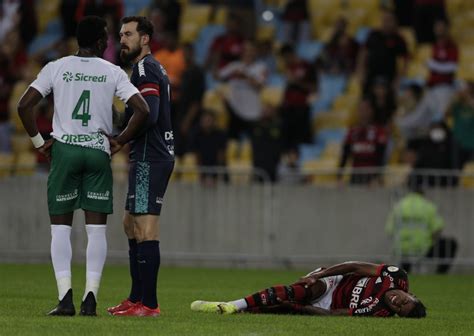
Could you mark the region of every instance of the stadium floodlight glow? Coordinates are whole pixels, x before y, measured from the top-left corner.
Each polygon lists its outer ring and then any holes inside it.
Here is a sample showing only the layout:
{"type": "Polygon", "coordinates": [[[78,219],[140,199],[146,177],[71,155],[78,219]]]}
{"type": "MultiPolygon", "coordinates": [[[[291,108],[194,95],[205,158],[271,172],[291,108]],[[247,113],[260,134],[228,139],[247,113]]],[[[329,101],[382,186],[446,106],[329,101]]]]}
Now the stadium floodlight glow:
{"type": "Polygon", "coordinates": [[[268,22],[273,20],[274,16],[273,12],[269,10],[265,10],[262,14],[262,16],[263,20],[268,22]]]}

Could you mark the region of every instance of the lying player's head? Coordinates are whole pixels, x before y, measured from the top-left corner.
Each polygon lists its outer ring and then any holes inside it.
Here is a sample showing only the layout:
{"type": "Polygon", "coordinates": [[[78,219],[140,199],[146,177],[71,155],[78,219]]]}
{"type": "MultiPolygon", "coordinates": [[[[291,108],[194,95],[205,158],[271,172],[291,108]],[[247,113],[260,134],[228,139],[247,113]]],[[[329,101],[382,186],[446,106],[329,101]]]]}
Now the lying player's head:
{"type": "Polygon", "coordinates": [[[417,298],[413,295],[402,290],[397,289],[393,289],[386,292],[384,297],[384,301],[392,311],[402,317],[421,318],[426,316],[426,309],[422,302],[417,298]]]}
{"type": "Polygon", "coordinates": [[[141,54],[143,46],[148,46],[153,35],[153,24],[146,17],[138,16],[130,16],[122,18],[122,26],[120,32],[120,40],[121,48],[120,57],[125,62],[130,62],[137,58],[141,54]]]}
{"type": "Polygon", "coordinates": [[[107,47],[107,24],[105,20],[97,16],[85,16],[78,24],[76,34],[78,46],[83,49],[89,49],[93,51],[96,55],[102,57],[104,52],[107,47]]]}

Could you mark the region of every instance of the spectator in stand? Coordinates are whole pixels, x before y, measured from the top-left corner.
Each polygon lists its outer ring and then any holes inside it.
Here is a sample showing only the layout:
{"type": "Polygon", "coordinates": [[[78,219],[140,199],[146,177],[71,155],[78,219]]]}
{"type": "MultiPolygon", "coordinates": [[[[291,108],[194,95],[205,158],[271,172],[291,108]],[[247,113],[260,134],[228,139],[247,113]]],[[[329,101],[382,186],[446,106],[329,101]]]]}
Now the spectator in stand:
{"type": "Polygon", "coordinates": [[[407,46],[404,39],[398,32],[398,28],[395,15],[390,10],[384,10],[381,17],[382,21],[381,28],[371,32],[359,55],[358,64],[358,72],[362,82],[364,95],[367,95],[375,79],[379,77],[384,77],[393,88],[397,90],[400,77],[406,73],[408,56],[407,46]],[[398,66],[400,59],[402,64],[398,66]]]}
{"type": "Polygon", "coordinates": [[[149,14],[149,18],[152,23],[154,27],[154,31],[153,36],[150,42],[150,48],[152,53],[154,54],[165,46],[166,42],[165,43],[166,38],[165,29],[165,18],[161,10],[157,8],[151,8],[149,14]]]}
{"type": "Polygon", "coordinates": [[[219,71],[218,78],[229,83],[229,90],[226,99],[226,105],[230,115],[229,128],[229,137],[236,139],[240,139],[243,134],[250,135],[253,125],[261,117],[262,111],[260,91],[265,83],[267,75],[267,70],[264,63],[257,61],[257,52],[255,44],[251,41],[247,40],[244,44],[243,54],[241,60],[231,62],[224,67],[219,71]]]}
{"type": "Polygon", "coordinates": [[[394,113],[396,109],[396,105],[394,96],[392,88],[384,77],[380,77],[375,79],[372,87],[369,94],[369,99],[371,103],[374,112],[374,116],[373,121],[377,124],[384,126],[388,125],[391,121],[394,113]]]}
{"type": "Polygon", "coordinates": [[[181,94],[177,110],[172,114],[173,118],[173,126],[175,129],[175,155],[180,156],[187,152],[190,141],[190,135],[192,131],[198,127],[202,106],[202,100],[206,89],[205,82],[205,76],[203,70],[195,63],[194,54],[194,49],[192,44],[184,44],[183,49],[186,67],[182,75],[180,90],[181,94]]]}
{"type": "Polygon", "coordinates": [[[269,39],[265,39],[265,40],[260,41],[257,43],[258,55],[258,60],[264,63],[269,73],[276,73],[277,71],[277,62],[275,56],[273,45],[273,41],[269,39]]]}
{"type": "MultiPolygon", "coordinates": [[[[124,7],[123,0],[78,0],[75,13],[75,19],[78,23],[83,17],[91,15],[96,15],[103,18],[106,14],[111,14],[113,18],[114,27],[117,32],[120,30],[120,21],[124,14],[124,7]]],[[[71,20],[71,17],[64,19],[71,20]]]]}
{"type": "Polygon", "coordinates": [[[443,20],[437,20],[434,26],[434,31],[436,38],[435,44],[433,46],[433,53],[431,58],[427,63],[430,73],[427,82],[428,89],[426,97],[430,104],[432,111],[432,119],[438,121],[442,119],[455,91],[454,85],[455,75],[458,65],[459,53],[457,45],[452,39],[449,32],[449,27],[447,21],[443,20]]]}
{"type": "MultiPolygon", "coordinates": [[[[452,152],[453,145],[451,132],[444,122],[436,122],[431,125],[428,137],[421,140],[417,150],[415,154],[416,158],[415,164],[413,168],[416,170],[442,170],[444,171],[456,169],[452,152]]],[[[456,186],[458,182],[458,178],[449,173],[445,174],[443,172],[439,173],[418,174],[415,171],[410,178],[411,183],[415,183],[421,186],[440,187],[456,186]]]]}
{"type": "Polygon", "coordinates": [[[21,40],[25,46],[29,44],[36,36],[38,27],[37,26],[38,21],[37,16],[35,2],[34,0],[20,0],[20,6],[18,11],[19,15],[19,20],[18,27],[20,31],[21,40]]]}
{"type": "Polygon", "coordinates": [[[309,14],[306,0],[288,0],[284,6],[282,14],[283,33],[282,42],[289,44],[293,44],[304,41],[308,41],[311,37],[310,24],[309,14]]]}
{"type": "MultiPolygon", "coordinates": [[[[216,127],[216,119],[215,114],[211,111],[204,111],[200,118],[200,126],[196,129],[192,139],[192,150],[196,153],[199,166],[209,167],[218,166],[225,166],[225,152],[227,139],[225,133],[216,127]]],[[[212,186],[215,184],[217,176],[214,173],[204,172],[201,175],[201,180],[205,185],[212,186]]]]}
{"type": "Polygon", "coordinates": [[[446,20],[447,18],[445,6],[445,0],[414,0],[413,17],[413,25],[415,32],[417,43],[434,43],[436,39],[435,35],[432,28],[437,20],[446,20]]]}
{"type": "MultiPolygon", "coordinates": [[[[340,181],[342,177],[342,169],[350,158],[352,158],[352,168],[359,169],[373,169],[383,167],[385,163],[385,153],[388,139],[386,128],[374,122],[374,112],[369,100],[362,100],[359,105],[358,110],[358,118],[357,125],[349,128],[348,132],[344,141],[342,154],[339,165],[340,171],[338,178],[340,181]]],[[[375,172],[356,171],[352,175],[350,180],[351,184],[371,184],[375,182],[380,182],[379,174],[375,172]]]]}
{"type": "Polygon", "coordinates": [[[416,150],[416,146],[420,139],[425,137],[428,135],[431,123],[431,117],[429,114],[429,109],[424,108],[423,103],[423,88],[417,84],[409,84],[404,90],[399,100],[397,113],[395,119],[395,124],[398,128],[403,140],[409,149],[416,150]]]}
{"type": "Polygon", "coordinates": [[[107,13],[104,17],[107,23],[107,30],[108,34],[107,47],[103,54],[103,58],[108,61],[114,64],[118,64],[119,55],[120,49],[120,44],[117,38],[119,35],[117,31],[115,30],[116,24],[115,25],[113,14],[107,13]]]}
{"type": "Polygon", "coordinates": [[[238,61],[241,57],[244,47],[244,38],[241,33],[241,21],[240,17],[233,13],[229,13],[226,24],[227,31],[223,34],[215,38],[211,45],[206,62],[206,68],[210,69],[217,77],[218,71],[233,61],[238,61]]]}
{"type": "Polygon", "coordinates": [[[253,158],[253,165],[255,168],[263,170],[268,176],[271,182],[275,182],[277,179],[277,169],[283,149],[283,136],[282,132],[283,128],[282,121],[278,114],[277,108],[268,104],[264,104],[262,111],[262,115],[253,128],[251,137],[253,158]]]}
{"type": "Polygon", "coordinates": [[[19,7],[19,2],[15,1],[0,1],[0,43],[3,44],[6,39],[6,35],[17,27],[20,20],[19,7]]]}
{"type": "Polygon", "coordinates": [[[166,14],[161,16],[164,20],[163,24],[163,28],[164,32],[170,32],[179,37],[179,30],[181,11],[181,5],[178,1],[174,0],[154,0],[154,1],[151,7],[153,9],[158,9],[160,12],[166,14]]]}
{"type": "MultiPolygon", "coordinates": [[[[161,64],[166,70],[171,86],[171,104],[172,118],[174,118],[177,110],[181,93],[180,90],[182,77],[186,67],[184,52],[178,43],[178,38],[174,33],[168,32],[165,34],[164,47],[155,52],[153,55],[161,64]]],[[[171,124],[176,132],[178,125],[171,124]]]]}
{"type": "Polygon", "coordinates": [[[327,42],[321,55],[317,61],[317,65],[325,72],[349,74],[353,72],[355,68],[355,61],[357,57],[359,46],[353,37],[348,34],[347,29],[348,22],[344,17],[340,17],[336,22],[334,26],[334,30],[329,41],[327,42]]]}
{"type": "Polygon", "coordinates": [[[2,47],[0,50],[0,153],[11,153],[11,137],[13,128],[10,122],[9,106],[9,102],[11,95],[14,82],[14,77],[13,73],[15,69],[11,68],[11,61],[3,49],[2,47]]]}
{"type": "Polygon", "coordinates": [[[281,48],[280,55],[282,56],[285,68],[285,72],[287,79],[287,85],[284,92],[283,102],[281,108],[281,114],[285,128],[284,133],[286,138],[285,145],[286,148],[294,148],[303,143],[312,143],[312,135],[310,105],[311,97],[316,93],[316,71],[309,63],[299,58],[296,53],[293,47],[289,45],[285,45],[281,48]]]}
{"type": "Polygon", "coordinates": [[[447,110],[447,117],[452,117],[453,121],[453,138],[454,146],[453,150],[455,167],[461,170],[464,166],[466,162],[474,160],[474,82],[469,81],[464,89],[459,94],[447,110]]]}
{"type": "Polygon", "coordinates": [[[60,6],[60,17],[63,29],[63,34],[64,32],[63,38],[65,39],[74,38],[76,34],[77,25],[77,21],[75,17],[78,5],[78,0],[62,0],[60,6]]]}

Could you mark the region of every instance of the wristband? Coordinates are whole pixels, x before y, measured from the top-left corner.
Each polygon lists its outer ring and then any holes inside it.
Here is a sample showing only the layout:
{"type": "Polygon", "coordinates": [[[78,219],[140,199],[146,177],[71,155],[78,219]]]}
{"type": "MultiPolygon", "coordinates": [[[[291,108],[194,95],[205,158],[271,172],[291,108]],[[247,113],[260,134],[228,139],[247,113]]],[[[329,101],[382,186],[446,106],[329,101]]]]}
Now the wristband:
{"type": "Polygon", "coordinates": [[[38,134],[33,137],[31,137],[31,142],[32,140],[33,145],[36,149],[42,147],[45,143],[44,139],[43,138],[40,133],[36,133],[38,134]]]}

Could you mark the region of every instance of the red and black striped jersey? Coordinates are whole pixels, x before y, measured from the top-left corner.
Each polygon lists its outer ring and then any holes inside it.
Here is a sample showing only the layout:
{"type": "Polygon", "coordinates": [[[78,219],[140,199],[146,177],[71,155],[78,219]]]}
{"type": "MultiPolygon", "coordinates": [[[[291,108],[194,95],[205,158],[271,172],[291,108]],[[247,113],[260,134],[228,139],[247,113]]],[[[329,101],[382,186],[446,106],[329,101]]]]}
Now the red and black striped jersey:
{"type": "Polygon", "coordinates": [[[378,269],[378,276],[367,277],[350,274],[344,276],[333,293],[331,309],[349,309],[349,314],[355,316],[377,316],[382,317],[395,315],[384,302],[384,295],[388,290],[395,289],[399,289],[408,292],[408,280],[407,273],[395,266],[380,265],[378,269]]]}

